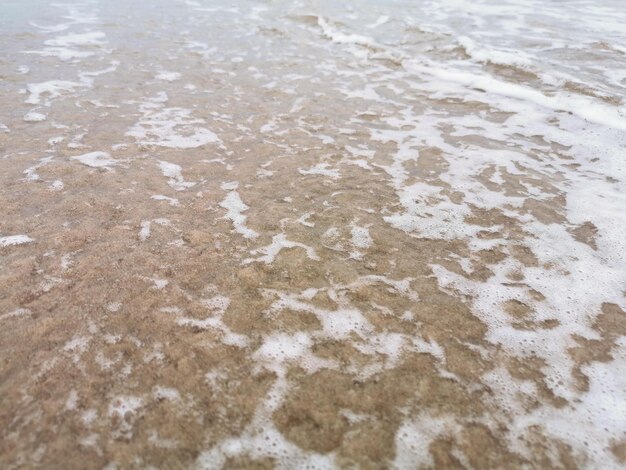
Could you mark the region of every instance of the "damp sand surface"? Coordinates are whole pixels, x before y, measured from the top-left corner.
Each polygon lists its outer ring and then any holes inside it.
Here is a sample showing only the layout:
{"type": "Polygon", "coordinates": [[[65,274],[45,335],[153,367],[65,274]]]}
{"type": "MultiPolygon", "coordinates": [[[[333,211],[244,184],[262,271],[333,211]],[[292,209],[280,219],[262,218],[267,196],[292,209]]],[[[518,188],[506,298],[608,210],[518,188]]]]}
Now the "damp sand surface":
{"type": "Polygon", "coordinates": [[[624,468],[626,455],[626,14],[621,1],[367,1],[157,0],[153,2],[5,0],[0,13],[0,468],[279,468],[624,468]]]}

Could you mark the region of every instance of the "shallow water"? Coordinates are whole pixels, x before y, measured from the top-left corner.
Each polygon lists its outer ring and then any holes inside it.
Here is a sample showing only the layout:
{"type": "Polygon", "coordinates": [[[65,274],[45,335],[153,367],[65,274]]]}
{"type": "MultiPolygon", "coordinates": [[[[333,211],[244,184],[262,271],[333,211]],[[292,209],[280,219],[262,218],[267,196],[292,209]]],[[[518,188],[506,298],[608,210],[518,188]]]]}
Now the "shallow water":
{"type": "Polygon", "coordinates": [[[334,468],[498,467],[618,468],[626,463],[626,32],[626,14],[621,1],[296,1],[188,1],[54,3],[5,0],[0,7],[0,458],[1,467],[88,468],[334,468]]]}

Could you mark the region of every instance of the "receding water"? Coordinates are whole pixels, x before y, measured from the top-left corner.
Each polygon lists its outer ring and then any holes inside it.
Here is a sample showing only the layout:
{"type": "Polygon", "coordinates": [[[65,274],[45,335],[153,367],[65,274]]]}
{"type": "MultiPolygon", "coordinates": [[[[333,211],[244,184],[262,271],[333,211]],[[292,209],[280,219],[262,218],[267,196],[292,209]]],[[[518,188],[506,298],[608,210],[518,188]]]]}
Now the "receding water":
{"type": "Polygon", "coordinates": [[[4,0],[0,6],[0,466],[4,468],[515,468],[620,468],[626,461],[626,9],[621,1],[449,0],[417,1],[105,1],[56,3],[4,0]]]}

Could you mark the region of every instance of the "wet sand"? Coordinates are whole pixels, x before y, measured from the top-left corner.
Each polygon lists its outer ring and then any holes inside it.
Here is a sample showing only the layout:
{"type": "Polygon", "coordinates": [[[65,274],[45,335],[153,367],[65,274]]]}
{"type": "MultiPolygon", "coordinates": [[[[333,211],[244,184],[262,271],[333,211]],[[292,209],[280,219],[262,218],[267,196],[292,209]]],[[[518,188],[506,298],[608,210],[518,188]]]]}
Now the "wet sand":
{"type": "Polygon", "coordinates": [[[115,1],[53,4],[31,0],[0,5],[0,256],[0,467],[8,468],[619,468],[626,464],[626,78],[626,18],[619,2],[506,3],[410,2],[259,2],[159,1],[151,4],[115,1]]]}

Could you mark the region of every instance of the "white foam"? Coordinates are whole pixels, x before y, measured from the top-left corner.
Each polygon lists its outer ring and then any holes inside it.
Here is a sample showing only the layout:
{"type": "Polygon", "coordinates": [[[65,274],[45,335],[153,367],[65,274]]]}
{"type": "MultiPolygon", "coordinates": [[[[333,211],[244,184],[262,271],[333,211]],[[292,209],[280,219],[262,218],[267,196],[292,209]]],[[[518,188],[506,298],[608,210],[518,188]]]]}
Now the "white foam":
{"type": "Polygon", "coordinates": [[[110,302],[106,307],[107,310],[112,313],[116,313],[117,312],[121,309],[122,305],[120,302],[110,302]]]}
{"type": "Polygon", "coordinates": [[[372,329],[371,325],[358,309],[348,307],[335,310],[327,310],[320,308],[300,299],[297,295],[285,293],[277,291],[270,291],[278,296],[279,300],[275,301],[270,308],[280,310],[287,308],[297,311],[303,311],[315,314],[322,325],[325,335],[330,338],[337,339],[344,339],[350,336],[353,332],[363,337],[372,329]]]}
{"type": "Polygon", "coordinates": [[[76,160],[86,166],[94,168],[99,168],[108,170],[112,170],[114,166],[118,165],[119,161],[111,158],[109,153],[101,151],[94,151],[96,152],[91,152],[81,155],[71,157],[72,160],[76,160]]]}
{"type": "Polygon", "coordinates": [[[72,47],[87,47],[102,46],[107,43],[103,39],[106,35],[102,32],[89,32],[85,33],[75,33],[57,36],[53,39],[46,40],[44,43],[47,47],[42,50],[35,50],[23,51],[23,53],[52,57],[56,57],[63,61],[69,61],[75,59],[83,59],[95,55],[94,52],[87,50],[77,50],[72,47]]]}
{"type": "Polygon", "coordinates": [[[64,189],[64,183],[60,180],[55,180],[51,182],[49,188],[52,191],[60,191],[64,189]]]}
{"type": "Polygon", "coordinates": [[[244,264],[248,264],[254,262],[262,262],[268,264],[272,264],[282,249],[301,248],[305,250],[307,257],[313,260],[320,260],[313,248],[307,245],[298,242],[294,242],[287,239],[285,234],[281,233],[273,236],[271,244],[261,248],[251,251],[252,256],[261,253],[264,255],[256,258],[249,258],[243,261],[244,264]]]}
{"type": "Polygon", "coordinates": [[[151,99],[143,103],[139,107],[143,117],[127,131],[126,135],[133,137],[141,144],[158,146],[170,148],[190,149],[209,144],[221,144],[219,137],[213,132],[200,125],[205,123],[204,119],[192,117],[192,110],[176,107],[165,107],[164,103],[168,100],[167,93],[161,92],[151,99]]]}
{"type": "Polygon", "coordinates": [[[106,41],[104,41],[105,33],[96,31],[94,32],[78,33],[74,33],[58,36],[53,39],[47,40],[43,43],[49,46],[65,47],[72,46],[100,46],[106,44],[106,41]]]}
{"type": "Polygon", "coordinates": [[[20,245],[33,242],[35,240],[30,237],[26,235],[14,235],[8,236],[0,237],[0,248],[5,247],[11,246],[20,245]]]}
{"type": "Polygon", "coordinates": [[[177,207],[180,205],[178,199],[170,197],[163,195],[153,195],[152,194],[151,199],[159,201],[167,201],[171,207],[177,207]]]}
{"type": "MultiPolygon", "coordinates": [[[[24,308],[18,308],[14,310],[0,315],[0,321],[7,319],[19,317],[30,316],[32,313],[30,309],[24,308]]],[[[1,244],[1,240],[0,238],[0,242],[1,244]]]]}
{"type": "Polygon", "coordinates": [[[241,199],[237,191],[231,190],[220,204],[221,207],[227,210],[227,212],[224,218],[231,220],[235,230],[246,238],[255,238],[259,236],[259,234],[253,230],[245,226],[247,216],[242,213],[250,208],[241,199]]]}
{"type": "Polygon", "coordinates": [[[153,389],[153,397],[157,400],[161,400],[180,401],[181,399],[180,393],[177,389],[169,387],[155,386],[153,389]]]}
{"type": "Polygon", "coordinates": [[[157,290],[161,290],[165,288],[169,283],[169,281],[164,279],[153,279],[154,284],[154,288],[157,290]]]}
{"type": "Polygon", "coordinates": [[[239,183],[235,181],[230,181],[232,182],[223,182],[220,186],[221,189],[226,191],[235,190],[239,187],[239,183]]]}
{"type": "Polygon", "coordinates": [[[163,71],[158,73],[155,77],[156,79],[171,82],[175,81],[180,79],[182,75],[178,72],[171,72],[163,71]]]}
{"type": "Polygon", "coordinates": [[[502,65],[514,65],[524,69],[534,69],[532,66],[532,60],[521,50],[515,50],[507,51],[491,49],[483,45],[478,45],[472,38],[465,36],[461,36],[456,39],[464,48],[467,53],[474,59],[480,62],[492,63],[502,65]]]}
{"type": "Polygon", "coordinates": [[[118,396],[109,403],[108,412],[108,416],[118,416],[123,419],[127,413],[135,414],[143,405],[143,400],[141,397],[126,395],[122,396],[118,396]]]}
{"type": "Polygon", "coordinates": [[[28,113],[24,115],[23,120],[26,122],[41,122],[46,120],[46,115],[41,113],[31,111],[31,112],[28,113]]]}
{"type": "Polygon", "coordinates": [[[371,159],[376,154],[375,150],[368,149],[366,148],[354,147],[346,144],[345,148],[351,155],[359,157],[364,157],[368,159],[371,159]]]}
{"type": "Polygon", "coordinates": [[[373,241],[370,235],[369,231],[367,227],[359,226],[353,223],[351,226],[352,244],[357,248],[363,249],[367,249],[372,246],[373,241]]]}
{"type": "Polygon", "coordinates": [[[94,52],[85,51],[81,51],[73,49],[62,47],[47,47],[42,50],[34,50],[22,51],[22,53],[29,54],[38,55],[46,57],[55,57],[64,62],[69,61],[76,59],[82,59],[96,55],[94,52]]]}
{"type": "Polygon", "coordinates": [[[194,186],[197,183],[193,182],[185,181],[182,175],[182,167],[176,164],[164,161],[159,161],[159,166],[164,176],[169,178],[168,181],[168,185],[177,191],[183,191],[194,186]]]}
{"type": "Polygon", "coordinates": [[[315,213],[311,212],[307,212],[297,219],[297,222],[304,226],[309,227],[311,228],[315,226],[315,223],[308,220],[315,213]]]}
{"type": "Polygon", "coordinates": [[[386,15],[381,15],[376,21],[366,26],[371,29],[372,29],[387,23],[390,19],[390,17],[386,15]]]}
{"type": "Polygon", "coordinates": [[[347,34],[332,26],[327,22],[325,18],[318,16],[317,20],[324,36],[334,42],[340,44],[347,44],[349,45],[354,44],[367,47],[378,48],[378,44],[371,38],[366,36],[355,34],[347,34]]]}
{"type": "Polygon", "coordinates": [[[554,111],[566,111],[587,121],[618,130],[626,131],[626,113],[623,109],[613,106],[603,104],[587,97],[561,94],[549,96],[539,91],[526,86],[504,81],[482,73],[465,71],[430,63],[424,64],[414,61],[405,63],[406,67],[412,72],[431,76],[438,80],[455,83],[469,88],[484,90],[488,93],[494,94],[529,102],[541,107],[554,111]]]}
{"type": "Polygon", "coordinates": [[[431,416],[426,413],[422,413],[421,415],[413,419],[405,419],[395,435],[395,443],[396,455],[393,464],[395,468],[409,468],[434,467],[434,463],[432,457],[429,446],[436,438],[441,436],[448,437],[460,427],[452,418],[445,416],[431,416]]]}
{"type": "Polygon", "coordinates": [[[67,352],[74,352],[81,353],[85,352],[88,348],[91,341],[90,337],[82,336],[75,336],[73,339],[65,343],[62,349],[67,352]]]}
{"type": "Polygon", "coordinates": [[[77,409],[78,399],[79,399],[77,391],[73,388],[68,395],[68,397],[65,404],[65,409],[71,411],[75,410],[77,409]]]}
{"type": "Polygon", "coordinates": [[[150,236],[151,230],[151,222],[149,221],[142,221],[141,224],[141,228],[139,232],[138,236],[141,241],[146,241],[149,236],[150,236]]]}
{"type": "Polygon", "coordinates": [[[113,61],[111,66],[104,69],[91,72],[79,72],[79,81],[59,80],[53,80],[36,83],[27,84],[27,91],[29,95],[25,102],[31,104],[42,104],[46,106],[50,106],[52,101],[66,94],[74,92],[77,89],[85,89],[92,88],[94,84],[94,77],[115,71],[120,62],[113,61]]]}
{"type": "Polygon", "coordinates": [[[224,344],[234,346],[240,348],[246,348],[249,344],[249,338],[245,335],[233,332],[223,321],[223,316],[230,304],[230,298],[218,294],[208,298],[202,299],[202,304],[210,311],[210,316],[200,319],[193,317],[186,317],[178,310],[173,311],[177,317],[176,323],[181,326],[191,327],[204,330],[214,330],[220,333],[220,342],[224,344]]]}
{"type": "Polygon", "coordinates": [[[39,83],[35,83],[27,85],[27,89],[30,94],[25,103],[34,104],[38,104],[42,102],[42,96],[47,95],[47,100],[42,104],[49,105],[52,100],[61,96],[67,92],[72,92],[76,89],[91,86],[87,83],[85,83],[63,80],[53,80],[39,83]]]}
{"type": "Polygon", "coordinates": [[[307,353],[312,344],[311,338],[305,332],[299,332],[293,335],[282,333],[277,333],[265,338],[262,345],[257,350],[254,355],[256,359],[263,361],[277,362],[281,363],[288,360],[298,359],[307,353]]]}
{"type": "Polygon", "coordinates": [[[54,157],[53,156],[43,157],[37,161],[39,162],[23,171],[24,176],[27,181],[36,181],[40,180],[40,176],[35,172],[40,168],[46,165],[52,161],[54,157]]]}
{"type": "Polygon", "coordinates": [[[337,179],[341,177],[339,170],[331,168],[329,163],[320,163],[308,169],[299,169],[299,173],[303,175],[317,175],[326,176],[332,179],[337,179]]]}

